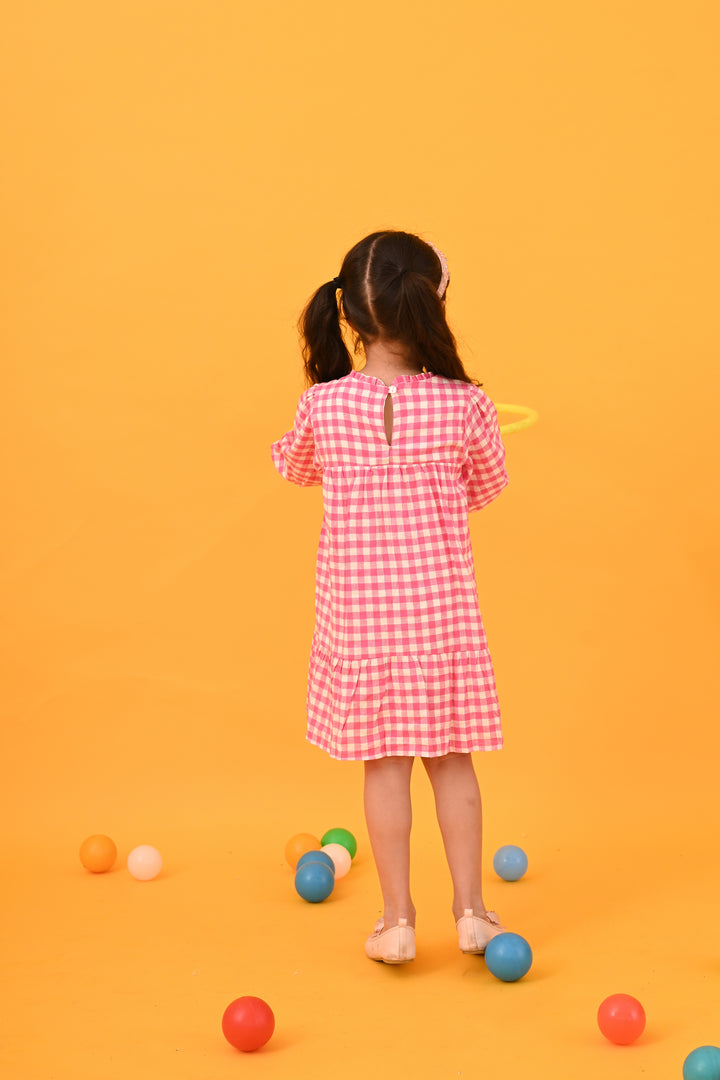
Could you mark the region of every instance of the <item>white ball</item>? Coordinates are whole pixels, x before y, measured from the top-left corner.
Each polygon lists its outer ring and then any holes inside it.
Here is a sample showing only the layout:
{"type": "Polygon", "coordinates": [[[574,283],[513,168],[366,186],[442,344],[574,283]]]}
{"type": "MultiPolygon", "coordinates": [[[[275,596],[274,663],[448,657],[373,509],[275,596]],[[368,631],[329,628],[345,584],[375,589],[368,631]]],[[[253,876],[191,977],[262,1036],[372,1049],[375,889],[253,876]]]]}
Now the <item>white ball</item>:
{"type": "Polygon", "coordinates": [[[343,845],[335,843],[330,843],[323,846],[321,850],[332,858],[335,868],[335,878],[338,879],[344,877],[350,869],[352,860],[349,851],[343,845]]]}
{"type": "Polygon", "coordinates": [[[131,875],[138,880],[145,881],[154,879],[159,873],[162,867],[162,856],[157,849],[149,845],[140,845],[130,852],[127,859],[127,868],[131,875]]]}

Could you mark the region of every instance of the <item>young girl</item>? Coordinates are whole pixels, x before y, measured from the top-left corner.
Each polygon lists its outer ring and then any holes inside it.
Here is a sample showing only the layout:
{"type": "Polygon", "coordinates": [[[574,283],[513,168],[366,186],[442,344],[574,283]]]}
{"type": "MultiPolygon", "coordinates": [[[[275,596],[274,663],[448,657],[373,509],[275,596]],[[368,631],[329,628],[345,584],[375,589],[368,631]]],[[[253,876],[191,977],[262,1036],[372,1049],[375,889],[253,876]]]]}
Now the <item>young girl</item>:
{"type": "Polygon", "coordinates": [[[495,499],[508,482],[494,404],[465,372],[444,314],[449,271],[443,253],[416,236],[398,231],[380,231],[365,238],[347,253],[337,277],[318,288],[299,320],[309,389],[300,397],[294,428],[271,447],[274,464],[283,477],[299,485],[322,485],[324,512],[317,559],[315,631],[311,648],[307,698],[308,740],[337,759],[364,761],[364,803],[368,830],[385,909],[365,947],[368,957],[397,965],[415,958],[415,912],[409,884],[410,780],[415,757],[420,757],[430,779],[454,890],[453,909],[461,951],[478,954],[503,927],[484,904],[481,885],[481,797],[470,753],[503,747],[493,669],[478,605],[468,515],[495,499]],[[341,330],[341,317],[361,344],[367,360],[362,370],[355,370],[341,330]]]}

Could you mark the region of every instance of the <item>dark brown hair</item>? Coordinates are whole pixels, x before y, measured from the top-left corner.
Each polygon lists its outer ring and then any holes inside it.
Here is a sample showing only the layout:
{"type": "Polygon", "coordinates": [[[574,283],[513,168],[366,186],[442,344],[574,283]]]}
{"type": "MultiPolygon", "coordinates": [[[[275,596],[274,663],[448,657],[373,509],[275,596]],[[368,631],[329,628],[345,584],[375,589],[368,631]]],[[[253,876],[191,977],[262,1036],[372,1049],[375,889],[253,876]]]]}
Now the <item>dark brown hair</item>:
{"type": "Polygon", "coordinates": [[[446,321],[444,299],[437,292],[442,276],[441,260],[431,246],[413,234],[392,230],[373,233],[354,246],[345,256],[338,277],[321,286],[310,299],[299,320],[306,376],[310,384],[328,382],[351,373],[353,364],[342,333],[341,316],[364,344],[382,340],[401,343],[406,347],[408,360],[438,375],[480,386],[478,382],[468,376],[458,355],[455,339],[446,321]],[[338,304],[337,289],[342,295],[338,304]]]}

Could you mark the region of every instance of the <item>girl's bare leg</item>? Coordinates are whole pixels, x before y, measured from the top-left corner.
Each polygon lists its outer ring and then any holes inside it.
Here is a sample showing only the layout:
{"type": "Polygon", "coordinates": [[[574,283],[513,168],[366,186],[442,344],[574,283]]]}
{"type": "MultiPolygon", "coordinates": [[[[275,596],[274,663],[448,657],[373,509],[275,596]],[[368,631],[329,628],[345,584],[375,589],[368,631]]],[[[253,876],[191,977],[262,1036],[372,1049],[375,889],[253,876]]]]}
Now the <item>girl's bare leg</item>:
{"type": "Polygon", "coordinates": [[[480,791],[470,754],[452,753],[439,758],[422,758],[433,788],[438,820],[454,888],[453,911],[456,920],[462,916],[465,909],[472,908],[475,915],[481,915],[486,911],[483,899],[481,877],[482,847],[482,808],[480,791]]]}
{"type": "Polygon", "coordinates": [[[366,819],[372,850],[380,882],[384,907],[384,929],[396,926],[400,917],[407,918],[408,926],[415,926],[416,911],[410,895],[409,873],[410,855],[410,834],[412,819],[410,783],[414,757],[387,757],[365,762],[364,802],[366,819]]]}

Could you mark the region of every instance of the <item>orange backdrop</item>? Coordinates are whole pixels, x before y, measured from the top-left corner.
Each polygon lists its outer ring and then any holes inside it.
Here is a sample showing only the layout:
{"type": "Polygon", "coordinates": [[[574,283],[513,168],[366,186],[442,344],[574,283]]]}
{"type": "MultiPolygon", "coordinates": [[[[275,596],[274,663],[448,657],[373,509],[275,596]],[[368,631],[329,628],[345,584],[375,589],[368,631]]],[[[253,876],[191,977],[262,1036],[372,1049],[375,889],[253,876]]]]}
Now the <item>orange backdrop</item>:
{"type": "Polygon", "coordinates": [[[720,1040],[715,1012],[720,941],[708,898],[717,892],[718,797],[717,659],[720,604],[717,422],[718,12],[702,1],[585,6],[559,0],[539,4],[403,3],[246,5],[217,0],[33,3],[6,12],[1,52],[8,89],[4,117],[4,275],[3,784],[10,1011],[16,1034],[4,1049],[7,1077],[135,1077],[236,1075],[237,1057],[217,1035],[222,1007],[244,992],[272,998],[282,1019],[272,1044],[252,1061],[267,1076],[314,1075],[318,1053],[342,1054],[344,1075],[475,1076],[567,1067],[567,1075],[625,1077],[639,1062],[657,1077],[674,1077],[692,1046],[720,1040]],[[502,988],[454,953],[449,886],[426,780],[417,770],[414,862],[428,945],[416,968],[391,981],[361,953],[380,903],[362,817],[362,766],[334,762],[304,742],[305,678],[313,619],[314,559],[322,512],[320,491],[291,488],[273,471],[268,446],[291,426],[302,383],[295,320],[310,293],[338,271],[342,254],[365,233],[388,226],[420,232],[447,252],[452,278],[448,312],[467,366],[494,399],[533,405],[541,423],[506,440],[511,487],[472,523],[479,589],[504,712],[506,750],[477,760],[486,807],[486,860],[501,842],[526,846],[532,873],[514,888],[488,883],[488,901],[534,944],[534,972],[518,987],[502,988]],[[281,852],[290,834],[338,824],[357,832],[361,849],[343,895],[315,909],[295,898],[281,852]],[[156,883],[132,883],[124,870],[90,878],[76,860],[80,840],[96,831],[115,837],[122,860],[137,843],[156,843],[166,862],[156,883]],[[596,1034],[594,1010],[614,990],[644,994],[650,1022],[644,1042],[619,1055],[596,1034]],[[54,1004],[38,1033],[38,1009],[54,1004]]]}

